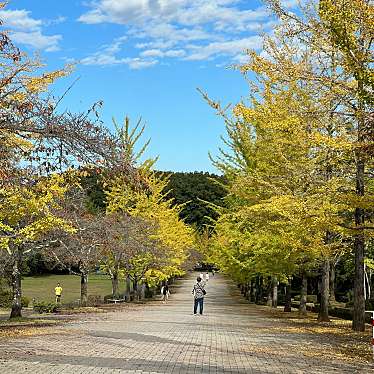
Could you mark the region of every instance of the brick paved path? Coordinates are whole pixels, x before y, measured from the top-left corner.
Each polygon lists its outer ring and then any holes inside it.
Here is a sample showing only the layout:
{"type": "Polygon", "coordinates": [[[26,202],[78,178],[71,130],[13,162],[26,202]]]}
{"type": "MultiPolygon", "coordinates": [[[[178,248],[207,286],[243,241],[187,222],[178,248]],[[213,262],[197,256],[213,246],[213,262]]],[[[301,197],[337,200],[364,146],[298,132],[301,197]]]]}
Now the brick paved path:
{"type": "Polygon", "coordinates": [[[192,311],[192,302],[191,291],[194,279],[192,275],[174,287],[172,297],[166,305],[160,302],[156,302],[108,314],[86,316],[84,321],[70,323],[52,334],[29,337],[0,342],[0,373],[135,373],[324,373],[340,373],[371,372],[371,367],[354,366],[343,362],[323,362],[298,352],[298,347],[308,345],[317,350],[320,344],[307,336],[288,333],[273,335],[268,328],[273,322],[261,314],[261,309],[247,303],[241,298],[233,284],[218,275],[211,277],[208,286],[204,316],[193,316],[192,311]],[[277,355],[271,352],[273,346],[277,346],[277,355]]]}

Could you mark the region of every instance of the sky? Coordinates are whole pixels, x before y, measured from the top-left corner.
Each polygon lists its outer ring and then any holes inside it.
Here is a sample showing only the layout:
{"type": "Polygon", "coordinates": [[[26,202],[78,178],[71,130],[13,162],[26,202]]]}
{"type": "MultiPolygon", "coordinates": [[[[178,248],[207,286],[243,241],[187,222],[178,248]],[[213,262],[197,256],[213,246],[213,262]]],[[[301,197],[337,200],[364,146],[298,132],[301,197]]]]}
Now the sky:
{"type": "MultiPolygon", "coordinates": [[[[62,95],[71,84],[76,82],[64,99],[62,106],[72,111],[84,111],[98,101],[103,99],[102,120],[111,129],[113,116],[119,123],[128,115],[134,125],[140,117],[146,125],[145,139],[152,138],[146,155],[151,157],[160,156],[156,167],[161,170],[184,171],[203,171],[216,172],[209,159],[208,152],[216,156],[222,143],[220,136],[224,134],[224,123],[202,98],[197,88],[207,92],[212,99],[218,100],[223,104],[236,103],[249,95],[248,83],[232,65],[243,63],[246,59],[245,50],[252,49],[261,52],[263,33],[271,33],[275,22],[260,0],[41,0],[10,0],[8,6],[0,12],[0,17],[16,45],[27,52],[39,54],[49,70],[58,69],[69,63],[75,63],[73,74],[54,85],[53,92],[56,96],[62,95]]],[[[296,5],[297,0],[282,0],[283,4],[291,9],[296,5]]]]}

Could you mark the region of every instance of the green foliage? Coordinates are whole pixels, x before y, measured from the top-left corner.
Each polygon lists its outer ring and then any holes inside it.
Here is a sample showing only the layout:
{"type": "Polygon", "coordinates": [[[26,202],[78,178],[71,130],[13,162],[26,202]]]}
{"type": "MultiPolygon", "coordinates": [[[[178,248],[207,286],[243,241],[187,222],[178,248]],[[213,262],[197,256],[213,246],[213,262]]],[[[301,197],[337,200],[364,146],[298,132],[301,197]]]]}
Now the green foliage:
{"type": "Polygon", "coordinates": [[[26,258],[22,265],[23,265],[22,270],[22,274],[27,276],[38,275],[44,274],[49,272],[50,270],[43,254],[39,252],[35,252],[31,251],[32,252],[28,253],[26,258]]]}
{"type": "Polygon", "coordinates": [[[89,211],[93,213],[102,212],[100,211],[105,211],[106,205],[105,199],[105,195],[102,184],[101,175],[94,169],[88,169],[85,176],[84,174],[81,179],[81,184],[87,195],[87,199],[86,206],[89,211]]]}
{"type": "Polygon", "coordinates": [[[165,189],[168,193],[167,197],[173,199],[173,204],[184,205],[179,215],[187,224],[196,226],[201,232],[205,225],[211,225],[213,220],[218,219],[218,214],[212,205],[221,206],[224,204],[224,198],[226,195],[226,191],[224,187],[226,180],[223,176],[202,172],[157,172],[161,177],[168,176],[168,183],[165,189]]]}
{"type": "Polygon", "coordinates": [[[8,290],[0,290],[0,307],[7,308],[11,307],[13,296],[12,298],[12,293],[8,290]]]}
{"type": "Polygon", "coordinates": [[[60,306],[59,304],[52,302],[41,301],[34,304],[33,307],[34,310],[41,314],[44,313],[55,313],[59,310],[60,306]]]}
{"type": "Polygon", "coordinates": [[[28,307],[30,303],[30,299],[25,296],[22,296],[21,299],[21,303],[22,307],[28,307]]]}
{"type": "MultiPolygon", "coordinates": [[[[225,177],[204,172],[185,172],[157,171],[156,175],[167,180],[167,184],[163,192],[167,194],[165,198],[174,200],[172,205],[183,205],[183,209],[180,212],[179,216],[186,224],[196,226],[201,231],[206,225],[210,225],[212,221],[218,219],[218,214],[214,206],[223,206],[226,194],[226,190],[224,186],[226,182],[225,177]]],[[[91,170],[89,176],[82,178],[82,186],[87,190],[88,200],[88,209],[94,212],[106,210],[106,198],[100,175],[91,170]]]]}
{"type": "MultiPolygon", "coordinates": [[[[12,304],[13,298],[12,292],[10,290],[0,289],[0,307],[5,308],[11,308],[12,304]]],[[[28,306],[30,302],[29,298],[22,296],[21,299],[21,303],[22,307],[28,307],[28,306]]]]}

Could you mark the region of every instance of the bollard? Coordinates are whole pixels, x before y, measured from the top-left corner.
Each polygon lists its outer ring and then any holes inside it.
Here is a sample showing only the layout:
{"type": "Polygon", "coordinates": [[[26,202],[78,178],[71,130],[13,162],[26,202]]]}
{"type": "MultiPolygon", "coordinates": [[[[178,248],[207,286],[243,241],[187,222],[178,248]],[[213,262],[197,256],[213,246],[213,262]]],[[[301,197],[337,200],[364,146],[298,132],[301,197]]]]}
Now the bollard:
{"type": "Polygon", "coordinates": [[[372,313],[372,345],[373,359],[374,361],[374,311],[367,311],[364,313],[372,313]]]}

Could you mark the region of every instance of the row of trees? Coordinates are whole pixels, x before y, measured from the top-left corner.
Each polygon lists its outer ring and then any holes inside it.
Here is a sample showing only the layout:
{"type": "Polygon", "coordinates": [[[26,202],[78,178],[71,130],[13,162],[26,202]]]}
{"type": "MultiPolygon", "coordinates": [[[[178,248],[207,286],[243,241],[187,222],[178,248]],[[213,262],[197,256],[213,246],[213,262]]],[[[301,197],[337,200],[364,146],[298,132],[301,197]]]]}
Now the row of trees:
{"type": "Polygon", "coordinates": [[[87,282],[90,271],[100,266],[111,276],[113,287],[113,296],[118,296],[118,281],[122,276],[133,281],[135,291],[141,282],[153,285],[183,272],[194,237],[192,230],[179,218],[180,208],[165,196],[164,190],[167,182],[152,171],[154,160],[139,161],[147,144],[137,153],[137,142],[144,130],[139,123],[131,130],[128,119],[112,133],[102,124],[98,111],[101,103],[97,103],[85,113],[72,113],[60,110],[61,98],[54,98],[49,93],[49,86],[57,79],[69,74],[71,67],[49,73],[44,71],[39,61],[29,57],[14,46],[7,33],[2,30],[0,37],[1,80],[0,85],[0,251],[2,276],[8,276],[12,283],[13,297],[11,317],[21,316],[21,276],[22,264],[28,253],[42,253],[47,260],[81,276],[81,301],[83,305],[87,302],[87,282]],[[101,192],[103,198],[100,205],[93,191],[101,192]]]}
{"type": "Polygon", "coordinates": [[[208,256],[240,283],[259,286],[259,279],[268,279],[275,295],[278,281],[290,284],[292,275],[303,278],[301,306],[305,312],[305,305],[308,274],[319,269],[321,276],[321,300],[319,319],[327,322],[330,291],[330,280],[336,260],[351,253],[355,258],[353,330],[365,329],[365,289],[370,283],[365,280],[365,255],[367,267],[372,264],[373,252],[372,248],[374,187],[373,180],[374,121],[373,112],[373,58],[374,12],[369,0],[310,0],[300,5],[296,12],[288,12],[277,0],[270,0],[266,2],[279,21],[273,35],[264,37],[264,51],[260,54],[248,50],[248,62],[237,67],[250,82],[250,98],[233,106],[231,114],[203,94],[210,104],[225,119],[227,134],[225,149],[214,163],[224,174],[228,181],[226,208],[219,208],[220,216],[215,225],[215,234],[209,242],[208,256]]]}

